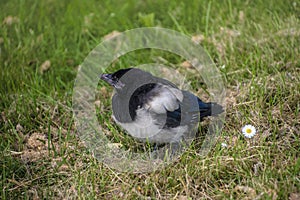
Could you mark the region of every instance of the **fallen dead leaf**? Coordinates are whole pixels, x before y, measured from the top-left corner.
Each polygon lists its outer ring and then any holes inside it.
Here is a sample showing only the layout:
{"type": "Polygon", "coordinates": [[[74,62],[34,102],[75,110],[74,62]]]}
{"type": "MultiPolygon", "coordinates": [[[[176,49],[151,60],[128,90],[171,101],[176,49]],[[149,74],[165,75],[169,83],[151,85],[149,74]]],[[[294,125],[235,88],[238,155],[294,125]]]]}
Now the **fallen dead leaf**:
{"type": "Polygon", "coordinates": [[[4,18],[3,23],[3,24],[11,26],[9,25],[11,25],[15,23],[18,23],[20,21],[18,17],[14,16],[8,16],[4,18]]]}
{"type": "Polygon", "coordinates": [[[230,37],[237,37],[241,35],[241,32],[237,30],[232,29],[225,27],[220,27],[220,33],[223,35],[224,34],[230,37]]]}
{"type": "Polygon", "coordinates": [[[118,149],[122,147],[123,145],[120,143],[110,143],[108,144],[107,144],[110,149],[118,149]]]}
{"type": "Polygon", "coordinates": [[[50,60],[45,60],[47,61],[43,61],[45,62],[41,64],[43,65],[40,66],[40,74],[42,74],[48,70],[50,69],[51,65],[51,64],[50,60]]]}
{"type": "Polygon", "coordinates": [[[289,200],[299,200],[300,198],[300,193],[291,193],[289,196],[289,200]]]}
{"type": "Polygon", "coordinates": [[[243,11],[239,11],[239,22],[242,22],[240,23],[244,22],[245,16],[243,11]]]}
{"type": "Polygon", "coordinates": [[[100,88],[100,92],[103,97],[106,98],[110,96],[110,95],[106,87],[104,86],[100,88]]]}
{"type": "Polygon", "coordinates": [[[115,37],[120,35],[121,33],[117,31],[113,30],[115,31],[112,31],[112,32],[108,34],[103,37],[104,40],[109,40],[115,37]]]}
{"type": "Polygon", "coordinates": [[[2,121],[6,123],[7,121],[7,119],[4,111],[2,111],[1,114],[2,121]]]}
{"type": "Polygon", "coordinates": [[[25,129],[19,124],[17,124],[16,126],[16,130],[17,132],[21,132],[25,129]]]}
{"type": "Polygon", "coordinates": [[[193,66],[190,62],[186,61],[185,61],[181,63],[180,66],[186,68],[193,68],[193,66]]]}
{"type": "Polygon", "coordinates": [[[204,35],[200,34],[199,35],[195,35],[191,37],[193,38],[191,39],[194,43],[199,44],[205,39],[204,35]]]}
{"type": "Polygon", "coordinates": [[[256,196],[256,191],[252,188],[251,187],[238,185],[238,186],[235,187],[236,192],[237,191],[246,193],[247,195],[250,199],[254,199],[256,196]]]}
{"type": "Polygon", "coordinates": [[[42,41],[44,38],[43,34],[39,34],[41,35],[38,35],[36,39],[37,43],[43,42],[42,41]]]}
{"type": "Polygon", "coordinates": [[[96,100],[94,103],[97,108],[100,108],[101,104],[101,101],[100,100],[96,100]]]}
{"type": "Polygon", "coordinates": [[[91,26],[92,25],[91,21],[92,23],[92,18],[94,17],[94,13],[91,13],[85,16],[84,17],[84,25],[87,26],[91,26]]]}

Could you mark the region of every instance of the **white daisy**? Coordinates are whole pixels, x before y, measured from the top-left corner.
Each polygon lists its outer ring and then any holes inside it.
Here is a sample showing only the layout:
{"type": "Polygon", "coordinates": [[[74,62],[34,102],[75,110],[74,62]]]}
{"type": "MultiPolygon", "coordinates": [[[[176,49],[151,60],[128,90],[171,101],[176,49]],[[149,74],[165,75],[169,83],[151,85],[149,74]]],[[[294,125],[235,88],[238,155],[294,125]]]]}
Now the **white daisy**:
{"type": "Polygon", "coordinates": [[[252,138],[256,133],[256,128],[254,126],[250,125],[246,125],[242,128],[242,132],[244,136],[248,138],[252,138]]]}
{"type": "Polygon", "coordinates": [[[227,146],[227,144],[225,143],[221,143],[221,146],[224,148],[228,147],[227,146]]]}

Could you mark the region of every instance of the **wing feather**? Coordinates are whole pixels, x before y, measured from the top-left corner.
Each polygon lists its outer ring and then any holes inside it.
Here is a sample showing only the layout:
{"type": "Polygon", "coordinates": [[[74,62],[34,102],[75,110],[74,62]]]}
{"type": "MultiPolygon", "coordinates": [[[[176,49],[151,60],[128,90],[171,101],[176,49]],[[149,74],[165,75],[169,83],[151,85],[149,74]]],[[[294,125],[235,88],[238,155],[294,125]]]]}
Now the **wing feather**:
{"type": "Polygon", "coordinates": [[[147,109],[151,112],[153,112],[157,114],[165,114],[169,111],[170,112],[177,110],[180,106],[180,103],[183,99],[183,95],[181,91],[179,89],[171,87],[167,85],[157,84],[157,86],[151,91],[147,94],[149,101],[146,103],[145,108],[147,109]]]}

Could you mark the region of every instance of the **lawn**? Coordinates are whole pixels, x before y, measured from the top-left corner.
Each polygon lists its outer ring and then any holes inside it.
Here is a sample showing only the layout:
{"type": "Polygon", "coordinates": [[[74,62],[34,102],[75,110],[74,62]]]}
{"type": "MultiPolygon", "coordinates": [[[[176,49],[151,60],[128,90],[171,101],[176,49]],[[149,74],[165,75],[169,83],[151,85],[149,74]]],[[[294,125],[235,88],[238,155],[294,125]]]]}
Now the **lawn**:
{"type": "MultiPolygon", "coordinates": [[[[220,1],[131,1],[116,0],[106,1],[67,1],[1,0],[0,5],[0,172],[1,177],[0,186],[1,199],[182,199],[300,199],[300,58],[300,1],[264,1],[260,0],[250,1],[234,0],[220,1]],[[72,98],[74,84],[79,67],[92,50],[105,39],[121,32],[140,27],[159,27],[171,29],[184,34],[207,51],[222,75],[226,89],[226,115],[224,125],[215,145],[207,155],[200,154],[197,141],[173,163],[156,171],[133,173],[120,172],[96,159],[78,136],[72,109],[72,98]],[[241,130],[247,124],[252,124],[258,131],[252,139],[244,137],[241,130]]],[[[200,76],[195,75],[182,57],[156,49],[141,49],[122,56],[109,66],[111,70],[150,63],[163,64],[186,76],[192,92],[205,99],[208,95],[204,92],[205,84],[200,76]]],[[[128,149],[133,140],[114,124],[111,118],[110,100],[113,90],[105,83],[99,82],[95,103],[99,121],[114,144],[122,144],[128,149]]]]}

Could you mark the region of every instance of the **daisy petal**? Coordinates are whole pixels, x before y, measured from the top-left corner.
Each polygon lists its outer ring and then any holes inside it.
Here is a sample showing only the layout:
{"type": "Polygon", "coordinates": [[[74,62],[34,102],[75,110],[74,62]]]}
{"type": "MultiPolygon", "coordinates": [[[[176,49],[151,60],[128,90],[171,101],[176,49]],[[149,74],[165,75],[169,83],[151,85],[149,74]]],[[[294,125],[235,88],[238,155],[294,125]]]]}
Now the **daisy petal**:
{"type": "Polygon", "coordinates": [[[246,125],[242,128],[242,132],[244,136],[248,138],[252,138],[256,133],[256,128],[254,126],[250,125],[246,125]]]}

